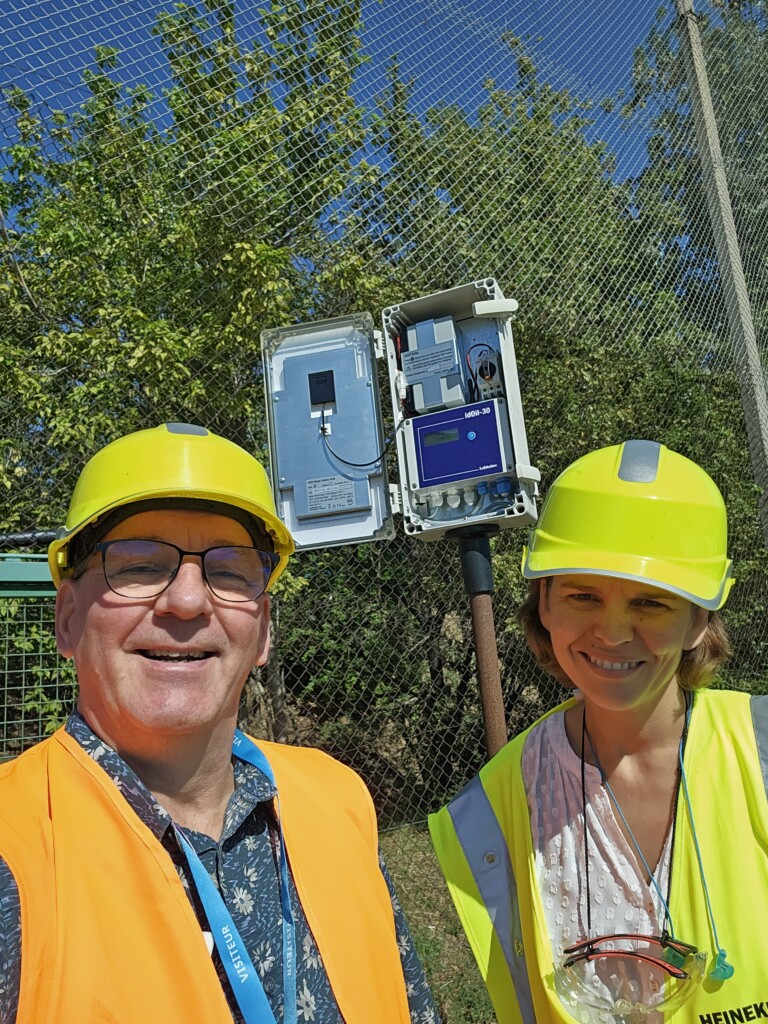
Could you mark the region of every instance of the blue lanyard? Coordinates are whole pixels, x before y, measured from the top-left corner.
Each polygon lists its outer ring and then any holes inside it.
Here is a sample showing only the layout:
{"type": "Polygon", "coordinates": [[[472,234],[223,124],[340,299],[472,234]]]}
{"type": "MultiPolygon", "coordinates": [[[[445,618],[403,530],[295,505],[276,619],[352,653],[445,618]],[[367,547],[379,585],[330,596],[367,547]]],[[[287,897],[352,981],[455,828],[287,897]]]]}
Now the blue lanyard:
{"type": "MultiPolygon", "coordinates": [[[[268,1001],[262,984],[244,943],[224,901],[190,842],[181,829],[173,826],[182,850],[185,854],[200,898],[213,934],[214,941],[242,1015],[246,1024],[276,1024],[275,1016],[268,1001]]],[[[282,918],[282,935],[284,998],[283,1024],[297,1024],[296,988],[296,950],[295,927],[291,908],[287,860],[280,816],[278,795],[278,822],[280,845],[279,871],[282,918]]],[[[267,759],[260,749],[237,729],[233,741],[233,754],[258,768],[276,787],[274,775],[267,759]]]]}

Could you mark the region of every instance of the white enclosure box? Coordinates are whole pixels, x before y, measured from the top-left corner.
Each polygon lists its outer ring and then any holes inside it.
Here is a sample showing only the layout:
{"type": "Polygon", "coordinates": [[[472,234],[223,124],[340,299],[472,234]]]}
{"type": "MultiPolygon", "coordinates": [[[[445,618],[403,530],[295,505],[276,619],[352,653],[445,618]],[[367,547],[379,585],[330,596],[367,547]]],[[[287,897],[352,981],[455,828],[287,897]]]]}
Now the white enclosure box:
{"type": "Polygon", "coordinates": [[[511,327],[517,301],[505,298],[494,278],[488,278],[385,308],[378,347],[369,312],[308,324],[264,330],[262,338],[273,485],[278,513],[293,534],[300,550],[392,538],[391,502],[402,515],[406,534],[435,541],[453,530],[523,527],[535,522],[539,471],[530,465],[511,327]],[[375,359],[387,353],[399,472],[398,484],[388,486],[375,359]]]}
{"type": "Polygon", "coordinates": [[[388,307],[382,315],[397,440],[399,469],[398,503],[407,533],[428,540],[439,539],[450,531],[493,524],[500,528],[526,526],[536,521],[538,470],[530,465],[510,321],[518,306],[514,299],[505,299],[495,279],[489,278],[388,307]]]}
{"type": "Polygon", "coordinates": [[[375,361],[373,318],[365,313],[307,324],[266,330],[261,335],[266,393],[272,480],[278,514],[293,534],[299,550],[392,538],[394,534],[390,506],[375,361]]]}

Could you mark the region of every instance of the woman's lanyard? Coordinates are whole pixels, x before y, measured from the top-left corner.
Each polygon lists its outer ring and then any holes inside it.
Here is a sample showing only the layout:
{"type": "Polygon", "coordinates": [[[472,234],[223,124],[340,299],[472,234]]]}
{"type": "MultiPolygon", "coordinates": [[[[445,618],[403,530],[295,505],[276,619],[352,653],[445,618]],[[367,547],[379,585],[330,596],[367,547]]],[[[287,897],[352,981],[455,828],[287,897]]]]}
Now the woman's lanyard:
{"type": "MultiPolygon", "coordinates": [[[[276,1018],[268,1001],[261,981],[226,904],[190,842],[181,829],[173,825],[182,850],[185,854],[216,945],[245,1024],[276,1024],[276,1018]]],[[[280,816],[278,794],[278,821],[280,853],[279,864],[282,919],[282,936],[284,1007],[283,1024],[297,1024],[296,993],[296,950],[295,927],[291,908],[287,860],[280,816]]],[[[276,787],[275,778],[267,758],[257,746],[237,729],[233,741],[233,754],[256,767],[276,787]]]]}

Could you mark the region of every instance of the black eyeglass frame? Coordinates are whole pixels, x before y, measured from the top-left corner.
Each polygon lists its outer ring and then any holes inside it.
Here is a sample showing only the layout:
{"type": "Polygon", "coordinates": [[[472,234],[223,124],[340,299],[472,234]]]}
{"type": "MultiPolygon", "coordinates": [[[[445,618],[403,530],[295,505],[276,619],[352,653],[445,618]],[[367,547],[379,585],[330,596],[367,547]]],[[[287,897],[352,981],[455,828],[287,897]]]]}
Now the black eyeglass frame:
{"type": "Polygon", "coordinates": [[[226,545],[218,544],[206,549],[195,551],[185,550],[170,542],[147,538],[117,538],[112,540],[99,542],[93,547],[93,553],[98,552],[101,556],[102,569],[105,581],[111,591],[121,597],[131,600],[151,600],[161,595],[173,582],[181,567],[184,557],[189,556],[199,557],[203,581],[210,591],[220,600],[230,603],[246,603],[252,600],[256,600],[266,592],[271,577],[280,560],[280,556],[276,553],[245,545],[226,545]],[[108,577],[106,563],[107,551],[113,545],[132,541],[158,544],[175,550],[178,554],[178,562],[164,586],[153,595],[135,595],[127,594],[115,589],[108,577]],[[213,550],[240,549],[254,551],[267,559],[270,564],[265,575],[264,587],[257,595],[241,598],[225,596],[215,589],[208,578],[205,565],[205,557],[213,550]]]}

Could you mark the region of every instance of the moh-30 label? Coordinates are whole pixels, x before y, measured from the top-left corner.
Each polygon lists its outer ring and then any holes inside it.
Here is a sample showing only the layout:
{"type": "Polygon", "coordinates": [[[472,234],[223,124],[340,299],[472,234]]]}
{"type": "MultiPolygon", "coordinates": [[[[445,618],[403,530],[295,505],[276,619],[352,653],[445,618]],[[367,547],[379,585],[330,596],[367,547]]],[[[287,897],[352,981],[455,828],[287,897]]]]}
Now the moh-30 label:
{"type": "Polygon", "coordinates": [[[352,509],[356,507],[354,482],[337,476],[324,477],[306,480],[308,514],[313,515],[324,515],[352,509]]]}

